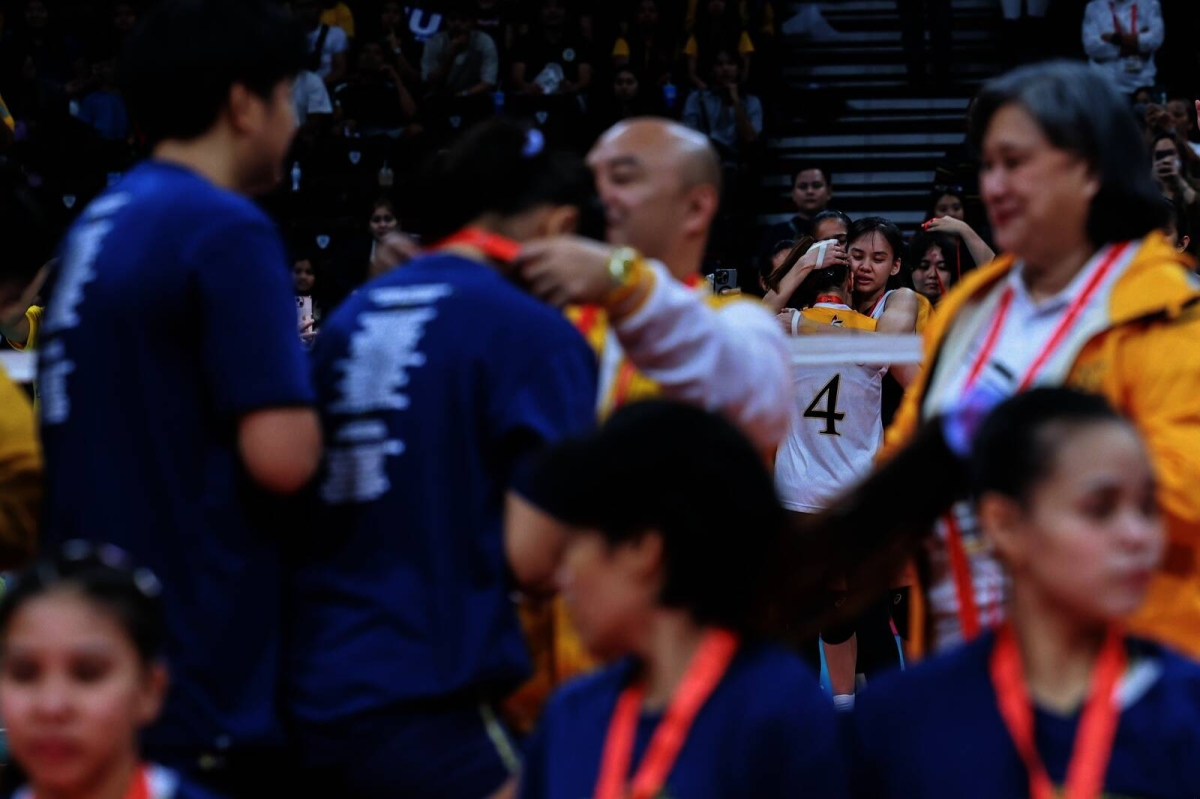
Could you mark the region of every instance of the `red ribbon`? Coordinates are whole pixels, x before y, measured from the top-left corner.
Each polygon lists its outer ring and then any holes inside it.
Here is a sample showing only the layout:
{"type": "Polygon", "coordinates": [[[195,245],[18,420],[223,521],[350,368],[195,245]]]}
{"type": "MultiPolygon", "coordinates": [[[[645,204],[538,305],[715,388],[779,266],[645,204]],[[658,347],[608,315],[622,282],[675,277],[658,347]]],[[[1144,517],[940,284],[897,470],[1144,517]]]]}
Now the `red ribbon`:
{"type": "MultiPolygon", "coordinates": [[[[1084,704],[1067,771],[1062,799],[1097,799],[1102,795],[1119,719],[1120,711],[1115,692],[1127,664],[1123,637],[1116,627],[1110,629],[1094,666],[1089,694],[1084,704]]],[[[1010,624],[1000,627],[988,667],[996,694],[1000,713],[1029,774],[1031,799],[1055,799],[1055,790],[1037,750],[1034,733],[1034,715],[1015,632],[1010,624]]]]}
{"type": "Polygon", "coordinates": [[[608,729],[594,799],[652,799],[661,791],[684,744],[697,715],[728,669],[740,644],[738,636],[726,630],[711,630],[704,635],[651,740],[630,787],[626,790],[626,780],[631,765],[639,713],[645,696],[645,683],[638,681],[626,688],[619,697],[608,729]]]}
{"type": "Polygon", "coordinates": [[[474,227],[468,227],[446,238],[434,245],[431,249],[435,250],[442,250],[454,246],[461,246],[470,247],[480,251],[490,258],[501,263],[512,263],[520,252],[522,245],[511,239],[474,227]]]}

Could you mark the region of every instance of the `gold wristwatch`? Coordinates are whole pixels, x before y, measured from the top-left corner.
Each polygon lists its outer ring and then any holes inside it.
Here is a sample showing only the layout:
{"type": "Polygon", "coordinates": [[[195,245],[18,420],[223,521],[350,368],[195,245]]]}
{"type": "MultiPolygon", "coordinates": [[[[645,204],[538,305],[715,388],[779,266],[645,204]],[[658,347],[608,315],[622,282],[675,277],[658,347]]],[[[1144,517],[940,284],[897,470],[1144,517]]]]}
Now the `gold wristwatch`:
{"type": "Polygon", "coordinates": [[[607,268],[613,284],[613,293],[630,286],[634,283],[637,275],[638,268],[641,264],[642,259],[639,253],[631,247],[623,246],[615,249],[609,259],[607,268]]]}

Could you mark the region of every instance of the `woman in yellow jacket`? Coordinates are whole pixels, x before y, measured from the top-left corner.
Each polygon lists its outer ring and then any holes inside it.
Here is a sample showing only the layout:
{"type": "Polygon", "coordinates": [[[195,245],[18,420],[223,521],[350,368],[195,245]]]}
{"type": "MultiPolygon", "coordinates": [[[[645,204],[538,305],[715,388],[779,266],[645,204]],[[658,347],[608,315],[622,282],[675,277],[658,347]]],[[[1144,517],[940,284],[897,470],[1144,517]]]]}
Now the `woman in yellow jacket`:
{"type": "MultiPolygon", "coordinates": [[[[1130,623],[1133,630],[1200,657],[1200,287],[1191,276],[1187,257],[1176,252],[1158,231],[1164,224],[1163,204],[1151,178],[1149,155],[1125,100],[1083,65],[1056,63],[1019,69],[985,86],[971,118],[972,139],[982,154],[981,191],[1002,257],[967,277],[940,305],[925,332],[926,356],[924,374],[911,386],[886,440],[885,459],[911,440],[920,424],[942,414],[987,408],[1030,386],[1063,384],[1102,394],[1136,425],[1148,444],[1158,476],[1169,539],[1168,553],[1144,607],[1130,623]]],[[[944,516],[927,548],[926,591],[911,628],[918,652],[922,643],[942,649],[1001,621],[1007,578],[975,530],[969,509],[962,502],[944,516]]]]}

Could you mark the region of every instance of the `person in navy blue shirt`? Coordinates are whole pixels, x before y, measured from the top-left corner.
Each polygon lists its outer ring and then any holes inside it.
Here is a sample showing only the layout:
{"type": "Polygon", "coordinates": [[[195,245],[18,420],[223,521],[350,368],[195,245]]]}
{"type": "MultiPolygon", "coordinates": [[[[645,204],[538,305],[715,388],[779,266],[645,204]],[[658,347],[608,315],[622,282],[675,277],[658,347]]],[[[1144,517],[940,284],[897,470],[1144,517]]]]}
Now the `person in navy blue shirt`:
{"type": "Polygon", "coordinates": [[[547,150],[538,130],[500,119],[471,131],[451,149],[437,175],[430,210],[446,237],[434,250],[365,285],[324,322],[312,355],[319,410],[328,450],[316,483],[319,502],[312,553],[296,567],[288,670],[299,757],[311,770],[305,782],[339,796],[484,797],[502,786],[517,766],[517,752],[495,714],[494,704],[529,675],[531,665],[512,596],[520,575],[536,574],[554,541],[525,553],[508,545],[502,528],[506,498],[520,487],[532,456],[546,445],[590,428],[595,419],[596,363],[590,347],[558,311],[536,300],[513,281],[510,270],[521,240],[572,231],[592,190],[583,162],[547,150]]]}
{"type": "Polygon", "coordinates": [[[267,517],[278,495],[297,491],[313,476],[319,459],[319,432],[284,250],[272,223],[246,196],[277,182],[294,129],[289,81],[304,60],[304,41],[281,10],[264,0],[168,0],[151,11],[128,44],[122,69],[126,92],[139,127],[153,145],[152,156],[89,205],[68,233],[41,329],[39,383],[47,481],[43,548],[79,537],[118,544],[163,578],[169,631],[166,649],[174,679],[162,718],[145,734],[148,753],[172,765],[204,774],[213,784],[252,787],[284,740],[276,699],[279,689],[282,582],[281,545],[290,534],[267,517]]]}
{"type": "Polygon", "coordinates": [[[728,796],[841,798],[845,788],[832,705],[798,655],[770,641],[767,610],[778,598],[775,568],[783,558],[787,523],[757,449],[722,417],[688,405],[650,399],[619,410],[595,436],[562,444],[544,457],[531,475],[529,497],[571,527],[559,583],[583,641],[594,655],[613,664],[567,685],[554,696],[528,745],[518,790],[522,799],[614,799],[628,795],[702,799],[728,796]],[[720,491],[705,490],[717,474],[720,491]]]}
{"type": "Polygon", "coordinates": [[[971,797],[1003,799],[1016,796],[1047,797],[1062,787],[1064,795],[1178,799],[1200,795],[1200,774],[1195,763],[1200,744],[1200,666],[1158,645],[1122,636],[1118,620],[1138,608],[1165,545],[1150,461],[1135,429],[1098,398],[1065,389],[1036,389],[1000,404],[975,436],[970,471],[980,523],[1011,573],[1010,624],[907,672],[876,681],[858,703],[852,726],[854,795],[865,797],[971,797]]]}
{"type": "Polygon", "coordinates": [[[160,713],[170,677],[162,655],[166,637],[161,584],[153,573],[132,563],[128,554],[110,545],[74,540],[11,580],[0,605],[0,701],[4,709],[6,761],[16,763],[29,784],[15,793],[16,799],[56,796],[117,796],[138,799],[219,799],[215,795],[168,768],[141,760],[137,734],[160,713]]]}

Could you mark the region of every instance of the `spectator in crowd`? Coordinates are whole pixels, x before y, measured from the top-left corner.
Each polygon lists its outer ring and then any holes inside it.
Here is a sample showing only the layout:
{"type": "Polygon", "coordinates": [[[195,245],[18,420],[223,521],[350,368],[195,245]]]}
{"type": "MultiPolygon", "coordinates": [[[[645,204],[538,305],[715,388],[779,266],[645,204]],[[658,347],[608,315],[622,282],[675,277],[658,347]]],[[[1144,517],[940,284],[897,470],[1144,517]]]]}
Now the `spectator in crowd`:
{"type": "Polygon", "coordinates": [[[1200,133],[1197,129],[1197,123],[1195,109],[1190,101],[1180,98],[1170,99],[1165,109],[1170,119],[1174,130],[1180,138],[1186,141],[1196,156],[1200,157],[1200,133]]]}
{"type": "Polygon", "coordinates": [[[321,8],[317,0],[293,0],[292,7],[294,15],[306,32],[310,57],[308,68],[317,73],[331,89],[344,81],[348,70],[349,39],[344,30],[337,26],[321,22],[321,8]]]}
{"type": "Polygon", "coordinates": [[[1169,199],[1181,202],[1192,217],[1196,218],[1200,205],[1194,182],[1188,178],[1200,171],[1194,166],[1197,160],[1183,141],[1174,132],[1163,132],[1156,135],[1152,142],[1152,153],[1154,161],[1153,174],[1163,194],[1169,199]]]}
{"type": "Polygon", "coordinates": [[[174,771],[141,760],[138,734],[160,714],[168,688],[168,672],[163,656],[168,634],[163,617],[162,586],[149,570],[133,568],[119,549],[72,541],[59,553],[19,576],[0,606],[0,650],[4,655],[0,674],[0,700],[4,707],[6,743],[12,758],[27,776],[29,784],[17,796],[125,796],[173,799],[216,799],[215,795],[191,783],[174,771]]]}
{"type": "Polygon", "coordinates": [[[320,24],[340,28],[351,41],[356,34],[354,15],[350,7],[345,3],[338,0],[322,0],[321,5],[320,24]]]}
{"type": "Polygon", "coordinates": [[[974,268],[978,264],[986,264],[995,258],[995,253],[991,248],[966,220],[964,189],[959,186],[936,186],[932,195],[932,208],[923,227],[929,232],[949,235],[955,238],[960,248],[966,248],[966,253],[959,252],[954,263],[963,265],[960,274],[974,268]]]}
{"type": "MultiPolygon", "coordinates": [[[[4,369],[0,367],[0,568],[11,569],[23,565],[34,552],[37,544],[43,497],[42,460],[33,413],[26,395],[16,386],[4,369]]],[[[42,266],[54,251],[54,232],[43,210],[33,197],[25,179],[12,165],[0,169],[0,235],[5,243],[4,259],[0,263],[0,331],[16,349],[25,349],[30,337],[30,295],[36,291],[44,274],[42,266]]]]}
{"type": "Polygon", "coordinates": [[[345,131],[367,138],[384,136],[397,140],[417,117],[418,106],[394,67],[387,61],[384,47],[380,42],[363,42],[359,49],[357,68],[333,92],[339,120],[345,131]]]}
{"type": "Polygon", "coordinates": [[[688,67],[688,74],[692,87],[697,90],[707,90],[712,76],[706,73],[704,67],[714,62],[718,49],[736,53],[740,63],[740,80],[744,83],[750,79],[754,45],[749,33],[744,27],[738,4],[732,0],[702,0],[702,4],[698,6],[695,25],[685,45],[684,52],[688,67]]]}
{"type": "Polygon", "coordinates": [[[615,69],[630,67],[645,79],[650,87],[658,87],[670,82],[675,58],[675,44],[664,22],[659,0],[640,0],[629,32],[616,40],[612,50],[612,64],[615,69]]]}
{"type": "Polygon", "coordinates": [[[318,482],[318,521],[294,577],[290,701],[300,753],[315,791],[330,796],[491,796],[518,768],[516,753],[492,706],[527,676],[530,664],[510,592],[514,585],[542,592],[552,585],[560,542],[527,530],[509,531],[533,538],[505,538],[501,517],[541,448],[594,425],[597,364],[585,341],[559,313],[528,296],[510,278],[519,240],[573,229],[592,187],[579,159],[546,151],[540,132],[502,118],[468,131],[449,152],[433,184],[431,235],[453,234],[434,251],[365,285],[326,320],[313,352],[322,422],[331,446],[318,482]]]}
{"type": "Polygon", "coordinates": [[[1082,32],[1084,48],[1094,68],[1107,75],[1117,89],[1125,95],[1132,95],[1139,87],[1155,85],[1157,74],[1155,55],[1163,43],[1164,27],[1159,0],[1091,0],[1086,8],[1082,32]]]}
{"type": "Polygon", "coordinates": [[[915,235],[910,243],[909,254],[905,260],[909,266],[912,286],[915,291],[925,297],[932,305],[936,305],[948,291],[961,277],[961,255],[958,242],[949,235],[922,230],[915,235]]]}
{"type": "Polygon", "coordinates": [[[511,81],[516,91],[532,95],[575,95],[587,91],[593,81],[593,61],[588,43],[568,27],[569,14],[565,0],[541,0],[538,4],[538,24],[517,42],[512,55],[511,81]]]}
{"type": "Polygon", "coordinates": [[[297,124],[300,129],[327,129],[332,118],[334,109],[329,90],[318,74],[310,70],[300,70],[293,84],[293,103],[297,124]]]}
{"type": "MultiPolygon", "coordinates": [[[[911,439],[920,422],[957,408],[987,406],[1032,386],[1065,384],[1102,394],[1143,433],[1159,476],[1159,494],[1170,542],[1164,565],[1151,587],[1149,600],[1130,628],[1200,654],[1200,594],[1194,549],[1200,514],[1195,485],[1200,476],[1200,425],[1196,422],[1194,397],[1200,377],[1200,317],[1178,309],[1192,307],[1200,295],[1186,270],[1187,261],[1158,232],[1166,222],[1165,206],[1150,173],[1150,157],[1125,99],[1100,75],[1085,66],[1063,62],[1020,69],[986,84],[972,116],[972,140],[983,154],[982,190],[998,245],[1006,255],[973,274],[945,298],[926,333],[927,362],[933,365],[908,391],[887,439],[892,452],[911,439]]],[[[1002,617],[1003,573],[976,531],[970,508],[961,504],[940,524],[930,549],[929,640],[940,649],[972,637],[1002,617]]]]}
{"type": "Polygon", "coordinates": [[[694,91],[685,104],[683,112],[683,123],[706,135],[716,146],[723,160],[739,161],[758,141],[763,129],[763,109],[758,97],[746,93],[739,79],[739,63],[735,53],[725,49],[716,48],[709,71],[711,88],[694,91]]]}
{"type": "Polygon", "coordinates": [[[456,0],[444,17],[444,29],[426,43],[421,63],[423,81],[433,94],[451,97],[467,97],[489,93],[497,87],[499,60],[496,44],[489,35],[475,29],[475,0],[456,0]]]}
{"type": "Polygon", "coordinates": [[[52,23],[50,8],[44,0],[26,0],[20,22],[7,30],[0,48],[0,85],[12,115],[19,120],[36,123],[54,119],[66,108],[68,95],[73,94],[88,78],[86,61],[77,42],[57,30],[52,23]]]}
{"type": "Polygon", "coordinates": [[[1063,795],[1191,796],[1200,790],[1200,777],[1185,757],[1158,757],[1162,753],[1190,751],[1200,733],[1200,667],[1161,645],[1123,634],[1125,618],[1152,596],[1151,578],[1167,544],[1154,469],[1137,427],[1113,411],[1102,398],[1061,388],[1040,388],[1002,403],[973,437],[967,432],[957,446],[970,447],[969,462],[942,456],[945,465],[922,462],[937,474],[958,471],[947,481],[969,489],[984,535],[1003,561],[1009,579],[1008,622],[973,643],[877,683],[861,699],[853,718],[853,795],[873,798],[1051,796],[1062,786],[1063,795]],[[956,747],[962,755],[948,759],[939,754],[956,747]],[[1138,691],[1124,689],[1138,679],[1138,691]]]}
{"type": "Polygon", "coordinates": [[[785,521],[758,450],[721,416],[683,405],[651,400],[620,410],[595,436],[558,446],[538,466],[531,481],[534,493],[571,525],[559,581],[590,652],[614,665],[565,689],[549,706],[530,744],[518,791],[522,799],[626,796],[631,782],[637,795],[790,797],[808,795],[839,799],[845,790],[832,709],[813,676],[794,653],[763,635],[772,601],[773,572],[787,548],[785,521]],[[696,503],[693,492],[715,474],[724,474],[725,498],[717,503],[696,503]],[[654,729],[654,741],[671,732],[676,743],[663,763],[656,748],[635,745],[654,729]]]}
{"type": "Polygon", "coordinates": [[[317,470],[320,443],[306,361],[300,345],[288,262],[274,225],[247,197],[277,184],[295,130],[289,88],[306,55],[303,33],[269,0],[167,0],[152,9],[129,42],[123,60],[123,82],[132,115],[152,147],[152,156],[89,205],[68,234],[41,330],[39,390],[48,500],[41,544],[44,553],[73,538],[115,543],[162,577],[170,636],[165,650],[175,683],[161,718],[143,737],[149,755],[232,794],[269,795],[272,775],[283,769],[278,695],[282,617],[282,546],[289,530],[271,528],[271,503],[302,488],[317,470]]]}
{"type": "Polygon", "coordinates": [[[787,240],[797,240],[802,237],[813,233],[811,226],[812,220],[815,216],[826,211],[833,196],[832,175],[826,167],[804,162],[797,171],[792,185],[791,198],[797,213],[790,219],[777,224],[768,229],[760,243],[758,251],[760,262],[766,253],[771,250],[778,241],[787,240]]]}
{"type": "MultiPolygon", "coordinates": [[[[317,301],[317,270],[316,263],[311,256],[304,255],[293,260],[292,269],[292,278],[294,292],[298,300],[306,299],[310,302],[309,316],[314,328],[320,324],[323,309],[317,301]]],[[[304,325],[303,318],[300,323],[304,325]]]]}
{"type": "Polygon", "coordinates": [[[369,221],[369,226],[372,242],[368,266],[368,275],[373,278],[393,269],[416,257],[420,252],[420,248],[414,240],[399,230],[399,220],[393,203],[385,198],[380,198],[374,203],[369,221]]]}
{"type": "Polygon", "coordinates": [[[665,112],[662,101],[657,97],[656,87],[644,83],[640,75],[630,65],[614,68],[611,94],[596,104],[592,115],[597,127],[601,132],[622,121],[645,116],[663,116],[665,112]]]}
{"type": "Polygon", "coordinates": [[[940,84],[949,81],[951,72],[953,49],[951,34],[953,26],[953,10],[951,0],[897,0],[897,10],[900,16],[902,38],[910,81],[919,84],[924,84],[929,77],[927,67],[932,66],[934,76],[940,84]],[[926,48],[926,30],[930,33],[929,47],[926,48]]]}
{"type": "Polygon", "coordinates": [[[94,72],[97,78],[97,87],[80,101],[78,118],[93,128],[104,141],[124,141],[130,136],[130,129],[128,113],[117,85],[117,65],[114,59],[106,59],[94,64],[94,72]]]}
{"type": "Polygon", "coordinates": [[[491,37],[499,52],[503,54],[510,52],[515,42],[515,35],[516,29],[510,4],[502,0],[475,0],[474,4],[476,28],[491,37]]]}
{"type": "Polygon", "coordinates": [[[1164,235],[1172,246],[1181,252],[1188,252],[1192,242],[1191,235],[1193,229],[1187,210],[1181,202],[1164,198],[1168,213],[1168,223],[1163,229],[1164,235]]]}
{"type": "Polygon", "coordinates": [[[828,240],[836,240],[844,249],[847,244],[849,230],[852,225],[850,217],[843,212],[832,210],[825,210],[813,216],[810,222],[811,235],[816,242],[828,240]]]}
{"type": "Polygon", "coordinates": [[[407,86],[417,86],[421,78],[420,58],[424,55],[420,45],[416,40],[408,23],[404,7],[398,0],[384,0],[380,10],[380,19],[381,41],[386,45],[390,57],[395,63],[398,71],[407,86]]]}

